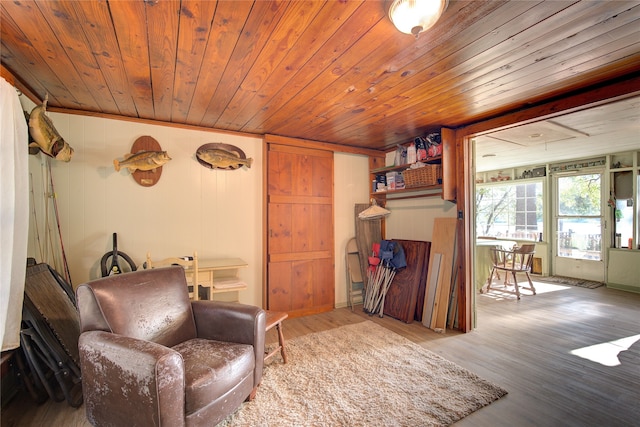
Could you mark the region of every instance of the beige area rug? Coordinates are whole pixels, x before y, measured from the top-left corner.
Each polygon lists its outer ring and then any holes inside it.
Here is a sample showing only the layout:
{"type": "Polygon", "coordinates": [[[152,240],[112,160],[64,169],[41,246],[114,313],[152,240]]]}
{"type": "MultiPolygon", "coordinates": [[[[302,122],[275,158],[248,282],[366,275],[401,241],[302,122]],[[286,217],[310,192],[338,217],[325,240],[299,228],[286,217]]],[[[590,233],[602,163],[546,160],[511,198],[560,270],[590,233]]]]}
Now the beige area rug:
{"type": "Polygon", "coordinates": [[[593,289],[604,286],[604,283],[582,279],[571,278],[559,276],[542,276],[534,278],[537,280],[548,283],[569,285],[574,286],[583,287],[593,289]]]}
{"type": "Polygon", "coordinates": [[[273,359],[265,369],[263,381],[254,400],[243,404],[239,410],[222,422],[222,426],[440,426],[449,425],[497,399],[505,395],[506,391],[469,371],[370,321],[360,323],[299,337],[286,342],[288,363],[283,365],[279,357],[273,359]]]}

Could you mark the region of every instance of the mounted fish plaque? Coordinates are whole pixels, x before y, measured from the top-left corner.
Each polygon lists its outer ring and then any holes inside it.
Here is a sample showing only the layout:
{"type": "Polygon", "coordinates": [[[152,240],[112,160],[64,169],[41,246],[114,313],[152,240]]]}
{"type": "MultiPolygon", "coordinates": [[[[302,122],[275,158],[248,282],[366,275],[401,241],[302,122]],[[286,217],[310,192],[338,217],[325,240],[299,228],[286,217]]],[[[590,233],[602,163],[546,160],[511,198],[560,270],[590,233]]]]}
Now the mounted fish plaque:
{"type": "Polygon", "coordinates": [[[119,172],[121,168],[128,168],[134,179],[139,185],[147,187],[155,185],[158,181],[162,173],[162,166],[166,163],[171,160],[166,151],[162,151],[158,142],[153,138],[149,136],[142,136],[137,139],[132,146],[130,154],[127,154],[123,160],[113,160],[115,170],[119,172]]]}
{"type": "Polygon", "coordinates": [[[247,159],[245,153],[239,148],[232,145],[221,143],[211,143],[203,145],[196,150],[196,158],[202,166],[212,169],[235,170],[243,166],[250,168],[253,161],[252,157],[247,159]]]}
{"type": "Polygon", "coordinates": [[[28,119],[28,123],[29,133],[34,141],[30,146],[30,152],[35,154],[39,151],[50,157],[66,162],[70,161],[74,151],[58,132],[54,126],[51,120],[46,114],[46,109],[48,101],[48,92],[42,104],[33,108],[28,119]]]}

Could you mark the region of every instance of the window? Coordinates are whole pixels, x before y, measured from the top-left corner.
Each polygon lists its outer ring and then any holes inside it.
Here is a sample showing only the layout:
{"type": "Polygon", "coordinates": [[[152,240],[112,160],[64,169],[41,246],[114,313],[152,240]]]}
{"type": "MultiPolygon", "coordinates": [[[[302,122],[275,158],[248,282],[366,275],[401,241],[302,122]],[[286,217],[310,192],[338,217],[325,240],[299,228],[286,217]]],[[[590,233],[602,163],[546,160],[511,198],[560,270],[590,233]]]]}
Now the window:
{"type": "Polygon", "coordinates": [[[616,200],[615,211],[614,210],[615,218],[615,232],[620,238],[620,247],[628,247],[629,238],[630,240],[633,235],[633,199],[625,199],[623,200],[616,200]]]}
{"type": "Polygon", "coordinates": [[[542,181],[529,180],[525,183],[512,182],[496,184],[476,185],[476,230],[477,236],[484,236],[525,240],[539,240],[543,231],[543,185],[542,181]]]}
{"type": "Polygon", "coordinates": [[[614,217],[615,221],[614,226],[616,238],[614,242],[614,246],[624,247],[628,247],[629,241],[633,236],[634,199],[633,194],[633,171],[623,171],[613,173],[613,188],[614,198],[609,202],[610,206],[615,201],[614,217]]]}
{"type": "Polygon", "coordinates": [[[601,205],[602,187],[602,175],[597,173],[558,177],[558,187],[557,250],[558,256],[563,257],[598,261],[602,259],[602,209],[601,205]]]}

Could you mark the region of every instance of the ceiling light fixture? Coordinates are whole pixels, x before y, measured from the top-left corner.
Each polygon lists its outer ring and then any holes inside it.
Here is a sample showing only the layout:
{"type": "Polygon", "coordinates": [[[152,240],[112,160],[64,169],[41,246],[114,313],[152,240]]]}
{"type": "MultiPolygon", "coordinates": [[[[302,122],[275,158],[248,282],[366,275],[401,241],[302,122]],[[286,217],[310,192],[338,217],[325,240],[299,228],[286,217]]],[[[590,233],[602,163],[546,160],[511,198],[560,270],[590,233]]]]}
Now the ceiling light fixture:
{"type": "Polygon", "coordinates": [[[417,38],[420,33],[427,30],[435,24],[447,7],[448,0],[393,0],[389,9],[389,18],[399,31],[406,34],[412,34],[417,38]]]}

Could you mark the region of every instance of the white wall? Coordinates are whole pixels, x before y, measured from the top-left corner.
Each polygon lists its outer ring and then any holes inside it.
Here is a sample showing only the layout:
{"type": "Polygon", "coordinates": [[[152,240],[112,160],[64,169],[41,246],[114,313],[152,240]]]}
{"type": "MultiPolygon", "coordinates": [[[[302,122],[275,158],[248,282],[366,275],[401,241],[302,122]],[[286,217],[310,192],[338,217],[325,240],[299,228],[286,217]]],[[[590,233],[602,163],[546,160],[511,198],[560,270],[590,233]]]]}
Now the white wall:
{"type": "Polygon", "coordinates": [[[432,241],[434,218],[443,218],[456,217],[456,205],[450,202],[444,201],[438,196],[407,199],[397,200],[388,200],[386,206],[391,212],[386,221],[386,239],[398,239],[424,241],[432,241]]]}
{"type": "Polygon", "coordinates": [[[335,293],[336,307],[347,306],[347,288],[346,279],[345,248],[349,239],[355,236],[355,204],[368,203],[370,188],[369,180],[368,157],[350,154],[338,153],[334,156],[334,190],[335,194],[334,201],[335,243],[335,280],[336,286],[335,293]]]}
{"type": "MultiPolygon", "coordinates": [[[[63,243],[74,287],[86,281],[100,277],[100,258],[112,248],[112,233],[118,234],[118,249],[128,255],[140,266],[149,250],[154,258],[188,255],[196,250],[200,259],[223,257],[240,257],[250,265],[240,270],[240,277],[250,286],[239,294],[239,301],[262,306],[262,176],[262,138],[185,129],[84,116],[55,113],[48,113],[58,131],[76,151],[70,163],[51,161],[63,243]],[[152,136],[173,159],[163,167],[160,181],[152,187],[143,187],[137,184],[127,170],[114,171],[113,160],[123,158],[137,138],[146,135],[152,136]],[[254,160],[252,167],[230,171],[206,169],[195,160],[196,149],[204,144],[215,142],[233,144],[254,160]]],[[[343,254],[345,241],[354,234],[354,203],[366,203],[368,196],[368,157],[335,153],[336,306],[346,305],[346,291],[343,254]]],[[[32,213],[28,256],[53,264],[55,260],[43,259],[41,247],[45,245],[45,214],[41,207],[45,187],[43,155],[29,156],[36,215],[32,213]]],[[[30,111],[34,105],[22,98],[25,110],[30,111]]],[[[58,239],[54,224],[51,228],[54,242],[58,239]]]]}

